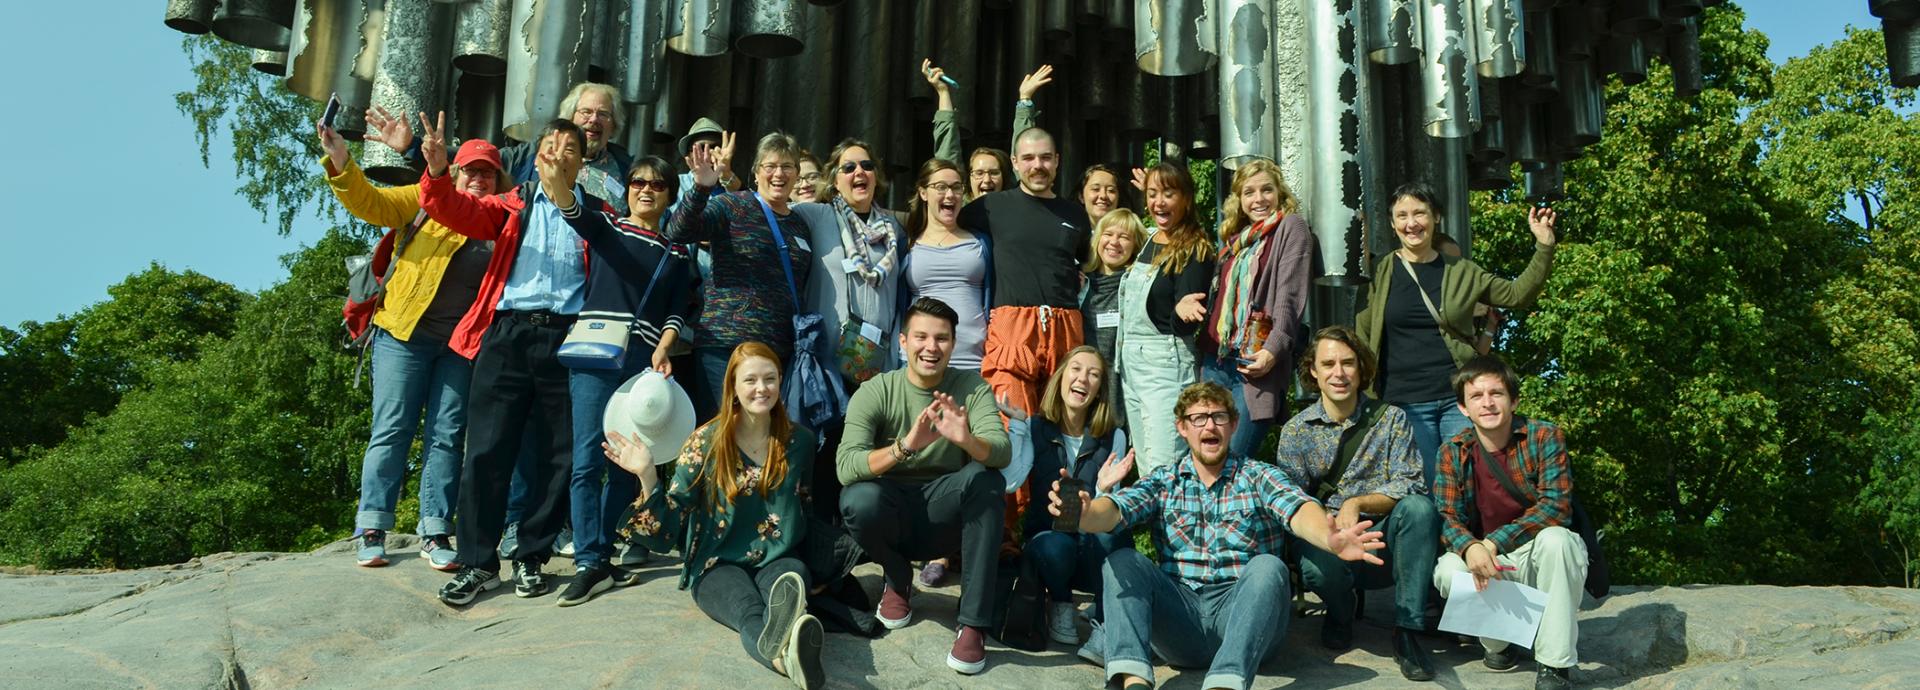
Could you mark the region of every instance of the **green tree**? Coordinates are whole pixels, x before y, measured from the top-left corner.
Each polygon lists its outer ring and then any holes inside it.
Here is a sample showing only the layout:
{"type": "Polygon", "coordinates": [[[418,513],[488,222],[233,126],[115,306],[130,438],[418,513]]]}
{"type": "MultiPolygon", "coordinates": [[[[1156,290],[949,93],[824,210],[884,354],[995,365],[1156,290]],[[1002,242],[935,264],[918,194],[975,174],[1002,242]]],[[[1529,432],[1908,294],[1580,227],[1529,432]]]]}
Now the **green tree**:
{"type": "MultiPolygon", "coordinates": [[[[1851,269],[1849,238],[1778,185],[1742,112],[1769,104],[1774,84],[1764,36],[1743,28],[1741,11],[1730,5],[1703,14],[1701,41],[1707,89],[1688,102],[1673,97],[1671,72],[1659,64],[1640,86],[1608,85],[1605,139],[1566,166],[1568,199],[1561,205],[1566,242],[1539,308],[1523,316],[1505,347],[1532,376],[1524,387],[1523,408],[1563,423],[1573,445],[1577,485],[1607,519],[1617,577],[1628,582],[1826,583],[1871,581],[1874,575],[1827,536],[1835,503],[1864,473],[1863,461],[1850,447],[1869,402],[1821,314],[1820,294],[1851,269]]],[[[1477,216],[1488,229],[1475,235],[1483,263],[1512,275],[1532,250],[1523,228],[1523,205],[1504,195],[1481,199],[1477,216]]]]}
{"type": "Polygon", "coordinates": [[[109,413],[80,428],[64,443],[0,473],[0,562],[36,564],[45,567],[142,567],[224,550],[282,550],[312,548],[349,524],[357,490],[357,457],[365,439],[369,405],[367,390],[353,384],[355,359],[338,346],[340,265],[348,255],[365,251],[365,244],[334,231],[317,245],[287,257],[290,278],[262,293],[239,311],[233,328],[245,337],[204,340],[200,356],[187,362],[162,361],[145,370],[149,385],[133,390],[109,413]]]}

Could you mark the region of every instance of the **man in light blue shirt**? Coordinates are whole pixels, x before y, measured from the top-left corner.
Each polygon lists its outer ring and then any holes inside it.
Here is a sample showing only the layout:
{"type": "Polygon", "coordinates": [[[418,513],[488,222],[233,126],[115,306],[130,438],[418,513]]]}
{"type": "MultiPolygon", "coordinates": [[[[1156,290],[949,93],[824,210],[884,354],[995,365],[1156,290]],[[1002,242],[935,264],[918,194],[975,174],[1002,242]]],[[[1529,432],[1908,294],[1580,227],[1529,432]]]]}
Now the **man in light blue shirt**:
{"type": "MultiPolygon", "coordinates": [[[[470,604],[481,592],[499,587],[500,554],[496,553],[506,521],[510,478],[524,443],[534,443],[534,471],[513,557],[517,596],[535,597],[553,590],[542,570],[568,514],[564,502],[571,474],[572,426],[568,373],[555,354],[584,303],[587,251],[537,181],[530,181],[504,195],[476,198],[454,193],[447,181],[444,134],[429,125],[421,147],[429,166],[421,186],[421,206],[436,222],[471,238],[497,242],[475,303],[457,328],[451,346],[474,361],[467,411],[469,421],[456,531],[461,570],[438,594],[443,602],[456,606],[470,604]],[[529,420],[537,420],[549,433],[527,435],[529,420]]],[[[575,181],[588,139],[574,122],[556,119],[542,130],[536,153],[539,176],[574,185],[574,194],[582,203],[605,204],[582,193],[575,181]]]]}

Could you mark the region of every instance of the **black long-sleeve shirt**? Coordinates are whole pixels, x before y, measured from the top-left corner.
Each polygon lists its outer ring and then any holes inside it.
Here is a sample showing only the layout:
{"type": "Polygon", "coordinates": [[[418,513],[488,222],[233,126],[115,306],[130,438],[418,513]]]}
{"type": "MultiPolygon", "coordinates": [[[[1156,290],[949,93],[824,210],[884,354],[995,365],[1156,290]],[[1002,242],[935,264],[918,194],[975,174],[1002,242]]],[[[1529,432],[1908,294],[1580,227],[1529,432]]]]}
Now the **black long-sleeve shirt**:
{"type": "Polygon", "coordinates": [[[630,320],[633,330],[650,348],[657,346],[666,328],[687,332],[694,292],[700,278],[689,246],[668,242],[663,235],[608,212],[587,209],[603,208],[599,201],[590,197],[562,213],[563,218],[589,246],[589,272],[586,297],[580,317],[630,320]],[[650,282],[654,284],[650,295],[647,288],[650,282]]]}

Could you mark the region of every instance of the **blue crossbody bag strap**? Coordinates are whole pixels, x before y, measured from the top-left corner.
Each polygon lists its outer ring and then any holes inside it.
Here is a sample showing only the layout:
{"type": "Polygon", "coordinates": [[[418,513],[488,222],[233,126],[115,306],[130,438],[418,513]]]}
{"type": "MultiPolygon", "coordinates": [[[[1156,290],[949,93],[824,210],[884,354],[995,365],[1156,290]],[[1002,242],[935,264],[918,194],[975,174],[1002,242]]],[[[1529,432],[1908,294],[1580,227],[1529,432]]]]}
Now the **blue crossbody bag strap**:
{"type": "Polygon", "coordinates": [[[794,278],[788,247],[776,216],[764,199],[755,193],[754,197],[761,207],[774,237],[777,246],[777,250],[795,308],[796,314],[802,310],[798,297],[797,283],[794,278]]]}

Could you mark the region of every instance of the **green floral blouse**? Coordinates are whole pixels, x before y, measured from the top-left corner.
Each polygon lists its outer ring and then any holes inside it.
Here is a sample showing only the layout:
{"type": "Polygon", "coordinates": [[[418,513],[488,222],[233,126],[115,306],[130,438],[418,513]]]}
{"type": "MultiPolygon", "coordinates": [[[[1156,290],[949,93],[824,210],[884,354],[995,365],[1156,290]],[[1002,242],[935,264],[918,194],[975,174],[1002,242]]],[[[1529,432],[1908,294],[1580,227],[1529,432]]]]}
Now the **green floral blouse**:
{"type": "Polygon", "coordinates": [[[812,432],[795,427],[786,449],[787,470],[781,484],[760,496],[761,467],[746,463],[738,483],[747,489],[729,505],[716,510],[706,504],[712,499],[702,477],[717,425],[709,423],[697,430],[684,445],[669,480],[635,502],[623,516],[618,536],[661,554],[678,548],[684,559],[679,587],[685,590],[715,566],[726,563],[754,569],[781,557],[799,553],[811,507],[811,486],[816,443],[812,432]]]}

